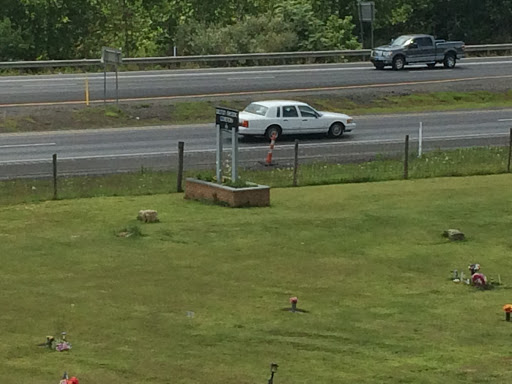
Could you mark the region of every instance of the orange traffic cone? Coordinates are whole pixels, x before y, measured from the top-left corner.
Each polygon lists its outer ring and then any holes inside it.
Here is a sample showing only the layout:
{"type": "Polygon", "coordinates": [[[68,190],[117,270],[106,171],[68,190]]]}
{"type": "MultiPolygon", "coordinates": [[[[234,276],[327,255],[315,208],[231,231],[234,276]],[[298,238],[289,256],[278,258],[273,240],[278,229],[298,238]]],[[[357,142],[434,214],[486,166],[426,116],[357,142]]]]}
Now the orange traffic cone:
{"type": "Polygon", "coordinates": [[[267,154],[266,158],[265,163],[267,166],[272,165],[272,155],[275,143],[277,137],[277,133],[275,131],[272,135],[271,140],[269,151],[267,154]]]}

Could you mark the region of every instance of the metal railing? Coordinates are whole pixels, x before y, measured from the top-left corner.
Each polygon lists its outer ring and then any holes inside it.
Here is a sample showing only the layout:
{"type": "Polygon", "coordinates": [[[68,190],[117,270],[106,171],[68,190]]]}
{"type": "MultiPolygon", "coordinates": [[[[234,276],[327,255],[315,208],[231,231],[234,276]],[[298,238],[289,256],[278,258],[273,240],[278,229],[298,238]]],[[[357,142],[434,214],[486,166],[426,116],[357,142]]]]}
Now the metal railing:
{"type": "MultiPolygon", "coordinates": [[[[239,54],[213,55],[178,56],[160,57],[134,58],[127,58],[123,59],[123,64],[146,65],[162,65],[182,63],[230,62],[236,62],[270,60],[297,59],[320,58],[359,57],[364,59],[370,55],[371,49],[362,49],[359,50],[306,51],[294,52],[259,53],[239,54]]],[[[26,69],[47,68],[70,67],[84,67],[99,66],[103,65],[99,59],[80,59],[78,60],[63,60],[0,62],[0,69],[26,69]]],[[[512,51],[512,43],[507,44],[471,45],[465,46],[465,51],[469,53],[479,53],[490,54],[491,52],[512,51]]]]}

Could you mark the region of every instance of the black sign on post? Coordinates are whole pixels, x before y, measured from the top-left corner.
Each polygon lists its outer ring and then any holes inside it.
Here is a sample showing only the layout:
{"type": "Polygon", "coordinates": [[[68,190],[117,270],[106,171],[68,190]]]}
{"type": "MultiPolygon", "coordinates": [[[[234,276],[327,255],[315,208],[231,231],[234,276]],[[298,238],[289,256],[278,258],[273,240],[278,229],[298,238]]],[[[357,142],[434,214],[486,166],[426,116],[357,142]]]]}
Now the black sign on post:
{"type": "Polygon", "coordinates": [[[216,107],[216,119],[217,141],[216,171],[217,177],[217,181],[220,185],[222,182],[222,154],[223,150],[222,145],[222,130],[231,130],[232,168],[232,172],[231,181],[238,181],[238,138],[239,116],[239,111],[222,107],[216,107]]]}
{"type": "Polygon", "coordinates": [[[373,49],[374,45],[373,40],[373,26],[375,19],[375,13],[376,13],[374,1],[363,1],[359,0],[358,3],[361,34],[361,44],[364,49],[364,39],[363,26],[363,22],[370,22],[371,26],[371,48],[373,49]]]}
{"type": "Polygon", "coordinates": [[[220,126],[220,128],[225,129],[234,129],[238,130],[239,122],[239,111],[221,107],[216,107],[216,124],[220,126]]]}
{"type": "Polygon", "coordinates": [[[103,47],[102,50],[101,62],[104,66],[104,103],[106,106],[107,92],[107,74],[106,76],[107,69],[107,65],[114,65],[115,69],[116,79],[116,104],[119,104],[119,93],[118,70],[118,65],[121,65],[123,60],[121,51],[113,48],[103,47]]]}

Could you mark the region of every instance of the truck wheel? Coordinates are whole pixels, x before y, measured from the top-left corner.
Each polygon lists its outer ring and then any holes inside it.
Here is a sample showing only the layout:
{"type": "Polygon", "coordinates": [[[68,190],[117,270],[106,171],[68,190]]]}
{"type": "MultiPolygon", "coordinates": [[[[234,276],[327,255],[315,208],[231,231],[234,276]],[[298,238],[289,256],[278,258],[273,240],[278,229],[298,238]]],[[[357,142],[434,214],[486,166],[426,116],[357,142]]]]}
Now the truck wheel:
{"type": "Polygon", "coordinates": [[[450,69],[455,67],[456,63],[456,58],[454,54],[452,53],[446,54],[443,62],[444,67],[450,69]]]}
{"type": "Polygon", "coordinates": [[[436,63],[428,63],[427,66],[429,69],[433,69],[436,65],[436,63]]]}
{"type": "Polygon", "coordinates": [[[397,56],[393,59],[392,68],[395,70],[400,70],[404,69],[405,63],[403,56],[397,56]]]}
{"type": "Polygon", "coordinates": [[[374,65],[377,70],[383,70],[385,66],[384,65],[383,63],[375,63],[374,65]]]}

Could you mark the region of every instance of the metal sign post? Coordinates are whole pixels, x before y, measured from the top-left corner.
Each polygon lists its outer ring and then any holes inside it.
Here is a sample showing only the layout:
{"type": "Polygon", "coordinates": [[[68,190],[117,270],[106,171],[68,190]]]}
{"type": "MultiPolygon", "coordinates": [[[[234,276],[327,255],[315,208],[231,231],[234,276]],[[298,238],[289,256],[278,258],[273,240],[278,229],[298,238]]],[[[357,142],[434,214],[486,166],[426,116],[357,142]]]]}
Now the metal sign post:
{"type": "Polygon", "coordinates": [[[216,134],[217,139],[217,143],[216,164],[216,179],[218,184],[222,184],[222,154],[223,150],[222,131],[220,124],[216,124],[217,136],[216,134]]]}
{"type": "Polygon", "coordinates": [[[115,69],[116,79],[116,104],[119,105],[119,96],[118,73],[118,65],[122,64],[122,51],[115,49],[106,47],[102,47],[102,53],[101,62],[104,66],[104,104],[106,104],[107,92],[107,77],[106,73],[108,64],[114,65],[115,69]]]}
{"type": "Polygon", "coordinates": [[[217,183],[222,184],[222,155],[223,149],[222,130],[231,130],[232,163],[232,173],[231,178],[233,182],[238,181],[238,137],[239,115],[239,111],[221,107],[216,107],[216,118],[217,140],[216,169],[217,183]]]}
{"type": "MultiPolygon", "coordinates": [[[[238,179],[238,174],[237,170],[238,166],[238,123],[237,126],[231,130],[232,135],[231,139],[232,143],[232,176],[231,174],[232,181],[237,181],[238,179]]],[[[238,122],[238,117],[237,120],[238,122]]]]}
{"type": "Polygon", "coordinates": [[[373,26],[375,18],[375,3],[372,1],[358,1],[359,13],[360,20],[361,36],[361,40],[362,48],[364,48],[363,22],[370,22],[371,26],[371,45],[370,49],[374,47],[374,35],[373,26]]]}

